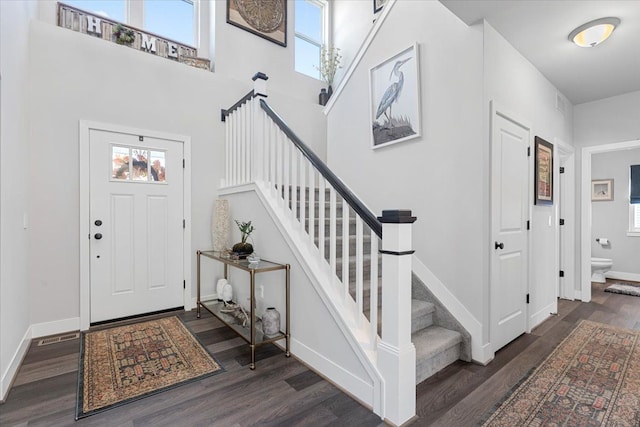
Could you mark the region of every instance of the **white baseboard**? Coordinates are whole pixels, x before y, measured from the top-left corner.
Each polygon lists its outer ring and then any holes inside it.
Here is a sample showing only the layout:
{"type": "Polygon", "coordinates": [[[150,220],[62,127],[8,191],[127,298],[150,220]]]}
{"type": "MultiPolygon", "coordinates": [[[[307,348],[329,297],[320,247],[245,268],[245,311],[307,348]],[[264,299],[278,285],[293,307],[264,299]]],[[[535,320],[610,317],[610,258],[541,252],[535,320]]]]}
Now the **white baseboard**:
{"type": "Polygon", "coordinates": [[[74,318],[71,318],[48,322],[45,322],[31,325],[31,338],[36,338],[80,330],[80,320],[79,316],[74,318]]]}
{"type": "Polygon", "coordinates": [[[477,357],[473,356],[472,361],[483,366],[486,366],[494,359],[495,355],[492,344],[490,342],[481,346],[477,351],[477,357]]]}
{"type": "MultiPolygon", "coordinates": [[[[201,295],[201,301],[209,301],[207,300],[217,299],[217,295],[215,292],[214,294],[208,295],[201,295]]],[[[193,297],[195,298],[192,298],[192,308],[197,308],[197,297],[193,297]]]]}
{"type": "Polygon", "coordinates": [[[542,308],[542,309],[530,316],[529,323],[529,330],[531,330],[542,323],[545,320],[551,316],[551,314],[557,312],[557,301],[550,304],[542,308]]]}
{"type": "Polygon", "coordinates": [[[297,358],[343,390],[361,402],[369,403],[373,401],[374,390],[373,383],[369,383],[348,371],[292,337],[291,342],[291,352],[297,358]]]}
{"type": "Polygon", "coordinates": [[[7,368],[0,379],[0,403],[5,401],[14,379],[29,348],[32,336],[32,327],[29,327],[25,333],[21,342],[10,362],[7,368]]]}
{"type": "Polygon", "coordinates": [[[605,272],[605,277],[608,278],[618,280],[625,280],[629,281],[640,282],[640,274],[615,271],[610,271],[606,273],[605,272]]]}

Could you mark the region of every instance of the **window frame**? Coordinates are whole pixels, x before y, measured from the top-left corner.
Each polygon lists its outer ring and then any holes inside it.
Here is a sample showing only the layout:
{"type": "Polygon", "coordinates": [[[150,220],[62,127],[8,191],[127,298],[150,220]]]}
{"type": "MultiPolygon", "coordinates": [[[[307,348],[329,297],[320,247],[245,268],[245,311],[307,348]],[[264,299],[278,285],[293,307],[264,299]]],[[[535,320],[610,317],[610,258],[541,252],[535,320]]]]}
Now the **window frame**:
{"type": "Polygon", "coordinates": [[[631,237],[640,237],[640,204],[633,204],[629,203],[629,230],[627,235],[631,237]],[[636,218],[639,218],[638,224],[634,223],[636,218]]]}
{"type": "MultiPolygon", "coordinates": [[[[141,30],[147,32],[147,28],[145,28],[145,12],[146,0],[124,0],[123,24],[126,24],[141,30]]],[[[171,39],[157,32],[148,33],[177,42],[183,45],[189,46],[196,49],[200,49],[202,37],[201,32],[201,0],[179,0],[193,5],[193,39],[192,43],[187,43],[171,39]]],[[[78,6],[82,9],[89,11],[89,9],[78,6]]],[[[207,57],[209,52],[205,52],[207,57]]]]}
{"type": "MultiPolygon", "coordinates": [[[[297,0],[294,4],[294,8],[296,3],[304,1],[315,5],[319,7],[321,11],[321,34],[319,42],[316,40],[303,33],[297,31],[295,19],[295,8],[294,11],[294,54],[295,56],[295,43],[298,38],[306,42],[317,46],[321,52],[322,46],[331,44],[329,42],[329,2],[325,0],[297,0]]],[[[316,76],[311,76],[303,72],[296,69],[296,61],[294,57],[294,71],[307,76],[318,80],[322,80],[319,69],[316,76]]],[[[320,53],[318,57],[318,68],[319,68],[321,59],[320,53]]]]}

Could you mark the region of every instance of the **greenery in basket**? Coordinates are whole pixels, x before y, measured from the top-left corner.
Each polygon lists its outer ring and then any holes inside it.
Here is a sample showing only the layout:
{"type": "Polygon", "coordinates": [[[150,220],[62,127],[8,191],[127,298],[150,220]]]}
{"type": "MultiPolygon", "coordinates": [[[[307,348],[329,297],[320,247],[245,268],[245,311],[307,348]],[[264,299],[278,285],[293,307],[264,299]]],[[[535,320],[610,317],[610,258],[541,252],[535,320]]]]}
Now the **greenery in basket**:
{"type": "Polygon", "coordinates": [[[113,29],[113,33],[116,37],[116,43],[123,45],[130,45],[134,42],[135,38],[135,31],[126,27],[121,24],[117,24],[113,29]]]}
{"type": "Polygon", "coordinates": [[[252,244],[247,242],[247,240],[250,236],[250,234],[254,231],[254,227],[252,226],[251,221],[245,222],[241,222],[237,220],[234,220],[238,227],[241,233],[241,242],[234,245],[232,251],[241,254],[249,254],[253,253],[253,248],[252,244]]]}
{"type": "Polygon", "coordinates": [[[320,72],[322,80],[326,81],[330,87],[333,83],[335,75],[338,69],[341,68],[340,63],[342,56],[340,53],[340,49],[335,47],[327,47],[326,45],[322,45],[321,51],[321,55],[320,68],[316,67],[320,72]]]}

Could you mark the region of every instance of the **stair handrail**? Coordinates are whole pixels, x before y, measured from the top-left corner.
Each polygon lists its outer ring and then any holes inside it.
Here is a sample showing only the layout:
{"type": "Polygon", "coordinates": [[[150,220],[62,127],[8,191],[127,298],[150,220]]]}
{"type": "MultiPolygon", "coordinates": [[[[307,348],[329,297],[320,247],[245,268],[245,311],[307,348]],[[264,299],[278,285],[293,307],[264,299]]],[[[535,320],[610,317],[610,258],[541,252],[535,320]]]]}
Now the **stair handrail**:
{"type": "Polygon", "coordinates": [[[378,237],[382,239],[382,225],[378,219],[354,193],[344,184],[342,180],[333,173],[329,168],[295,133],[286,123],[269,105],[264,99],[260,99],[260,106],[265,112],[310,162],[316,169],[330,184],[336,191],[363,220],[378,237]]]}
{"type": "Polygon", "coordinates": [[[221,109],[221,121],[225,123],[227,117],[236,110],[248,101],[257,96],[252,88],[252,90],[244,96],[238,101],[228,109],[221,109]]]}

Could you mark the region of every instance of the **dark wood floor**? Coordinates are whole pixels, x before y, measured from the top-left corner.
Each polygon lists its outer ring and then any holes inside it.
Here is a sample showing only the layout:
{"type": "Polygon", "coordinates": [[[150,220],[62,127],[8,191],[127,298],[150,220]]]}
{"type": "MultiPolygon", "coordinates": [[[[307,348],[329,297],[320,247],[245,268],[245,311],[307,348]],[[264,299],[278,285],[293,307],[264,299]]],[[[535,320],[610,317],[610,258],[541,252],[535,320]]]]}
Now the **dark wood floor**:
{"type": "MultiPolygon", "coordinates": [[[[264,346],[259,351],[256,371],[249,370],[249,347],[230,330],[207,313],[197,320],[194,311],[178,314],[226,369],[224,373],[159,394],[74,422],[79,350],[79,339],[43,346],[31,345],[6,402],[0,406],[0,426],[21,425],[64,426],[76,425],[121,426],[243,426],[262,425],[285,426],[376,426],[383,425],[378,417],[294,359],[286,358],[275,346],[264,346]]],[[[412,424],[418,426],[474,426],[492,406],[533,368],[539,365],[567,335],[582,318],[640,330],[640,298],[603,292],[604,285],[594,284],[591,304],[559,300],[559,316],[553,316],[530,333],[523,335],[497,353],[495,360],[485,367],[459,361],[417,386],[417,418],[412,424]]]]}

